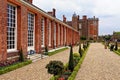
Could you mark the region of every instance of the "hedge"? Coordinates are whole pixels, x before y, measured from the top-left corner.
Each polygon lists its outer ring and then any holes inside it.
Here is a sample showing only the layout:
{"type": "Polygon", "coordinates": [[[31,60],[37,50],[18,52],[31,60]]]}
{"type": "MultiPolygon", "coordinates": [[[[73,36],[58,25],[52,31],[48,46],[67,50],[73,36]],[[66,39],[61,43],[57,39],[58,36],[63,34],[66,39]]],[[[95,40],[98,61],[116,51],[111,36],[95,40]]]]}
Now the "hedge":
{"type": "Polygon", "coordinates": [[[30,60],[26,60],[28,61],[18,63],[5,67],[1,68],[0,71],[0,75],[14,70],[24,66],[29,64],[33,62],[30,60]]]}

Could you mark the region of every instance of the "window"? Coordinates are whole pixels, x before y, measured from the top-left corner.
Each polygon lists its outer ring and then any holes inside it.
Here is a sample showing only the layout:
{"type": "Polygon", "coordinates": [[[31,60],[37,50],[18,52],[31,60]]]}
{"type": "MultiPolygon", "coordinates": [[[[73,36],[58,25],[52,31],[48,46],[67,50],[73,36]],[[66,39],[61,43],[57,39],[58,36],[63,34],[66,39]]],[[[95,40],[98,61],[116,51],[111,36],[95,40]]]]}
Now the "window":
{"type": "Polygon", "coordinates": [[[44,47],[44,32],[45,22],[43,17],[41,20],[41,46],[44,47]]]}
{"type": "Polygon", "coordinates": [[[66,27],[64,28],[65,32],[64,30],[65,34],[64,38],[65,40],[65,45],[66,43],[66,27]]]}
{"type": "Polygon", "coordinates": [[[54,25],[54,44],[56,47],[56,22],[54,25]]]}
{"type": "Polygon", "coordinates": [[[60,25],[58,25],[58,45],[60,45],[60,25]]]}
{"type": "Polygon", "coordinates": [[[49,46],[51,46],[51,22],[49,22],[48,29],[49,41],[49,46]]]}
{"type": "Polygon", "coordinates": [[[33,47],[34,45],[34,14],[30,13],[28,13],[28,47],[33,47]]]}
{"type": "Polygon", "coordinates": [[[17,36],[16,32],[17,34],[17,28],[16,30],[17,26],[16,28],[16,21],[17,23],[16,18],[16,7],[10,4],[8,4],[7,7],[7,47],[8,51],[11,50],[16,50],[17,43],[16,45],[17,38],[16,40],[17,36]]]}

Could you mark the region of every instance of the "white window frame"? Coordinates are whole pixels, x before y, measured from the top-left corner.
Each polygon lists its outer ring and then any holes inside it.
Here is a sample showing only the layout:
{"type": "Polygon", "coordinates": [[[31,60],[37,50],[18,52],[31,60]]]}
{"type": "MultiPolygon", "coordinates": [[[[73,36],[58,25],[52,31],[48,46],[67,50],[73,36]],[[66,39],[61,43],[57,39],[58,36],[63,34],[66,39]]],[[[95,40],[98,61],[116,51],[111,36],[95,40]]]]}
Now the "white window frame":
{"type": "Polygon", "coordinates": [[[66,45],[66,27],[63,29],[65,29],[65,33],[64,36],[65,42],[64,42],[66,45]]]}
{"type": "Polygon", "coordinates": [[[45,45],[44,46],[45,42],[44,44],[45,40],[44,42],[45,34],[45,19],[46,18],[42,17],[41,22],[41,34],[44,34],[42,35],[44,36],[41,35],[41,47],[44,47],[45,45]],[[42,32],[42,26],[43,28],[43,33],[42,32]],[[43,23],[42,21],[43,19],[43,23]],[[43,39],[42,40],[42,38],[43,38],[43,39]],[[43,42],[43,43],[42,44],[42,42],[43,42]]]}
{"type": "MultiPolygon", "coordinates": [[[[28,46],[28,44],[27,44],[28,48],[27,48],[27,51],[30,51],[30,50],[35,50],[35,14],[31,12],[28,12],[28,14],[33,14],[34,15],[34,24],[33,25],[34,30],[33,30],[33,46],[28,46]]],[[[27,20],[28,20],[28,17],[27,20]]],[[[27,15],[28,16],[28,15],[27,15]]],[[[28,22],[27,22],[28,23],[28,22]]],[[[28,25],[29,25],[29,24],[28,25]]],[[[28,39],[28,38],[27,38],[28,39]]],[[[27,41],[28,41],[28,40],[27,41]]]]}
{"type": "Polygon", "coordinates": [[[54,23],[54,44],[56,47],[56,23],[54,23]]]}
{"type": "Polygon", "coordinates": [[[49,46],[51,46],[51,22],[50,20],[48,26],[49,30],[48,28],[49,32],[48,30],[49,34],[48,32],[49,38],[49,46]]]}
{"type": "Polygon", "coordinates": [[[60,25],[58,25],[58,45],[60,45],[60,25]]]}
{"type": "MultiPolygon", "coordinates": [[[[8,54],[9,52],[14,52],[14,51],[17,51],[17,6],[13,4],[10,3],[7,3],[7,5],[10,5],[15,7],[15,32],[14,33],[16,34],[14,36],[15,37],[15,48],[12,49],[7,49],[8,54]]],[[[7,24],[9,23],[7,22],[7,24]]],[[[7,7],[7,8],[9,8],[7,7]]],[[[9,17],[7,16],[7,17],[9,17]]],[[[7,26],[8,27],[8,25],[7,26]]],[[[9,36],[7,35],[7,36],[9,36]]],[[[7,13],[8,14],[8,13],[7,13]]],[[[7,18],[8,19],[8,18],[7,18]]]]}

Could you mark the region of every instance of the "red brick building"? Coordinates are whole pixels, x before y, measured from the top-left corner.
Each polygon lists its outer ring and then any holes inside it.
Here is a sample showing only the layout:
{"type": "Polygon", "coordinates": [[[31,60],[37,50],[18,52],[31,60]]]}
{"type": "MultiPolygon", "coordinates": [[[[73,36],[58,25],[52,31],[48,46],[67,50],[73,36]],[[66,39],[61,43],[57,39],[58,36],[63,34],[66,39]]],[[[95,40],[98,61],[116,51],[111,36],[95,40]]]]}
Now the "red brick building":
{"type": "Polygon", "coordinates": [[[87,38],[88,39],[92,39],[97,40],[98,38],[98,25],[99,19],[97,18],[95,18],[95,16],[92,18],[88,18],[86,17],[88,16],[84,15],[81,20],[80,17],[80,16],[75,14],[75,12],[72,17],[72,21],[67,21],[67,24],[71,26],[75,29],[79,30],[80,36],[83,36],[87,38]]]}
{"type": "Polygon", "coordinates": [[[24,55],[27,56],[29,50],[35,50],[37,53],[42,52],[42,48],[43,50],[45,46],[48,46],[50,48],[54,48],[63,46],[71,44],[74,44],[79,41],[79,32],[75,29],[68,25],[64,22],[60,20],[55,17],[55,9],[53,9],[53,12],[48,12],[48,13],[35,6],[32,4],[32,0],[1,0],[0,3],[0,61],[5,61],[10,57],[16,56],[18,55],[18,51],[22,48],[24,55]]]}

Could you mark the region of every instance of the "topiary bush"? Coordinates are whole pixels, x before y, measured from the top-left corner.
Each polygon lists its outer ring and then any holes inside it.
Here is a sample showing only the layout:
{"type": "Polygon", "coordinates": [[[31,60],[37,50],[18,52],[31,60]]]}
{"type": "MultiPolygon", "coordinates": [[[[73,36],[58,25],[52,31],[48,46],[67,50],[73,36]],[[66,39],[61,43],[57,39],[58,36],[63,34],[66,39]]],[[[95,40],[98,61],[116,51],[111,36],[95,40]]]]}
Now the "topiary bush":
{"type": "Polygon", "coordinates": [[[78,51],[81,58],[82,56],[81,44],[79,44],[79,50],[78,51]]]}
{"type": "Polygon", "coordinates": [[[64,70],[64,66],[62,62],[60,61],[50,61],[49,64],[46,65],[46,67],[48,70],[47,69],[48,73],[55,75],[54,76],[61,74],[62,74],[63,70],[64,70]]]}
{"type": "Polygon", "coordinates": [[[69,59],[68,68],[69,70],[73,71],[74,67],[73,55],[73,51],[72,46],[71,44],[70,53],[69,59]]]}
{"type": "Polygon", "coordinates": [[[115,49],[117,52],[118,48],[118,45],[116,41],[115,45],[115,49]]]}
{"type": "Polygon", "coordinates": [[[23,51],[21,47],[21,50],[19,52],[19,61],[24,62],[25,59],[24,58],[23,51]]]}

